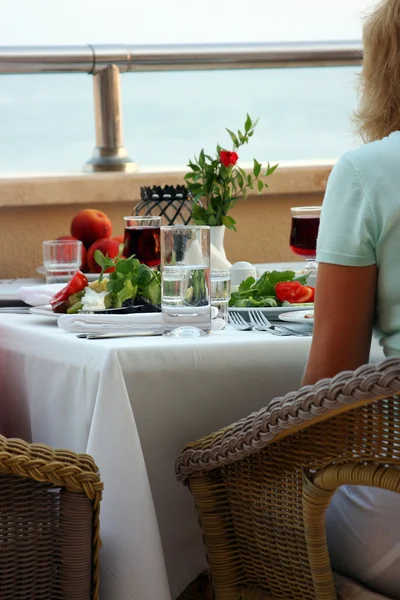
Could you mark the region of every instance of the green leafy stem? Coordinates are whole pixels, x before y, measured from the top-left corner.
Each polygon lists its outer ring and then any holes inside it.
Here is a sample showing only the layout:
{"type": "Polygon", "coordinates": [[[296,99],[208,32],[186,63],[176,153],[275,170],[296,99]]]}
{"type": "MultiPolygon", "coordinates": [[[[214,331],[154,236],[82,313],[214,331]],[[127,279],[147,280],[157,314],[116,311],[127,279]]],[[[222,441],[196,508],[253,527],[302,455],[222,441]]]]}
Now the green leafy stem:
{"type": "MultiPolygon", "coordinates": [[[[264,171],[261,163],[254,158],[252,172],[248,173],[236,163],[227,167],[221,162],[220,155],[223,148],[217,143],[215,158],[207,154],[202,149],[197,157],[189,161],[190,172],[185,175],[186,184],[194,199],[194,204],[192,212],[192,217],[196,224],[213,226],[224,225],[229,229],[236,231],[236,221],[228,213],[236,204],[237,200],[241,198],[245,199],[250,191],[256,188],[259,194],[265,188],[269,187],[264,179],[272,175],[277,168],[279,164],[272,165],[268,164],[264,171]],[[200,204],[203,199],[205,205],[200,204]]],[[[239,130],[235,134],[232,130],[226,129],[232,141],[234,152],[244,145],[248,143],[254,132],[258,119],[254,121],[247,115],[243,131],[239,130]]]]}

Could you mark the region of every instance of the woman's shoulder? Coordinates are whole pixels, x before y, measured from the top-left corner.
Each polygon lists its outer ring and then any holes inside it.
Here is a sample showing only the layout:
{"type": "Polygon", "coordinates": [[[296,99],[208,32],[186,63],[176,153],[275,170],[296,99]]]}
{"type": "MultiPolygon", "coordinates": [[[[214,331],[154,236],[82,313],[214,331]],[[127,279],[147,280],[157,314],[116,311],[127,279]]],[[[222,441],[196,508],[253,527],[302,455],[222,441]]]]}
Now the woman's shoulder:
{"type": "Polygon", "coordinates": [[[375,169],[379,171],[384,167],[387,169],[393,165],[397,174],[400,160],[400,131],[396,131],[383,139],[367,143],[353,150],[346,152],[338,162],[343,162],[350,163],[357,172],[368,175],[373,174],[375,169]]]}

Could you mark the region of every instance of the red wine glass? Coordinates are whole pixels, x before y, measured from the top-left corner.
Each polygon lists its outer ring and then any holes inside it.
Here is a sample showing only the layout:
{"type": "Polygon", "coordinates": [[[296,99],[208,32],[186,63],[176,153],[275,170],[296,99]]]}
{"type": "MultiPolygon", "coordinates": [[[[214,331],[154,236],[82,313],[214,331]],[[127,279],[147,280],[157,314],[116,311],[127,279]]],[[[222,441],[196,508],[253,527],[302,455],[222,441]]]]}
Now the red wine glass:
{"type": "Polygon", "coordinates": [[[133,255],[142,263],[153,269],[159,269],[161,260],[160,241],[161,216],[129,216],[124,218],[125,225],[124,234],[124,245],[123,256],[128,257],[133,255]]]}
{"type": "Polygon", "coordinates": [[[320,220],[321,207],[315,206],[309,206],[307,207],[295,207],[291,208],[291,216],[292,220],[291,224],[290,243],[291,250],[296,254],[306,259],[306,270],[317,269],[317,264],[315,259],[316,255],[317,240],[320,220]]]}

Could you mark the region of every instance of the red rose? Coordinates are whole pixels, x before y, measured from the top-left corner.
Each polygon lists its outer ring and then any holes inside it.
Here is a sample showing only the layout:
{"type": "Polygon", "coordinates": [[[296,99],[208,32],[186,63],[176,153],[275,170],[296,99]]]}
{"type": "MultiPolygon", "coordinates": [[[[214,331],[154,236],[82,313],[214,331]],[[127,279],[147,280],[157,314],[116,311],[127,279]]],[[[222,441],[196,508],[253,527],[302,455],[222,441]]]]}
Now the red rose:
{"type": "Polygon", "coordinates": [[[221,150],[220,155],[220,162],[226,167],[234,166],[236,163],[239,157],[237,153],[235,152],[228,151],[224,150],[221,150]]]}

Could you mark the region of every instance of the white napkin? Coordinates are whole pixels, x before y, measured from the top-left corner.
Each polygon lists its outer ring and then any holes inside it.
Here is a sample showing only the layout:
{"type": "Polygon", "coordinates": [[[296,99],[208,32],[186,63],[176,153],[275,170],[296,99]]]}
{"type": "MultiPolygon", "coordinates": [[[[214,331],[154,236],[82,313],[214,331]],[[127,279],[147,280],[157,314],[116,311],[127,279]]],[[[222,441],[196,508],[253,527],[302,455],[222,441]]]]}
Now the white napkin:
{"type": "MultiPolygon", "coordinates": [[[[154,331],[161,330],[162,326],[162,313],[152,313],[116,314],[112,315],[104,314],[81,314],[61,315],[58,320],[58,325],[62,330],[72,333],[95,333],[141,331],[154,331]]],[[[217,331],[223,328],[224,324],[224,320],[215,318],[218,313],[217,308],[211,307],[211,314],[213,319],[212,324],[212,330],[217,331]]]]}
{"type": "Polygon", "coordinates": [[[104,314],[79,314],[63,315],[58,318],[58,326],[65,331],[75,333],[95,333],[141,331],[146,330],[161,330],[162,324],[162,313],[136,313],[131,314],[116,314],[112,315],[104,314]]]}
{"type": "Polygon", "coordinates": [[[39,285],[25,286],[21,287],[17,290],[17,294],[19,298],[27,304],[33,306],[37,306],[48,305],[52,296],[63,288],[66,284],[41,284],[39,285]]]}
{"type": "MultiPolygon", "coordinates": [[[[231,264],[216,247],[212,244],[210,244],[210,264],[212,270],[230,270],[231,264]]],[[[186,257],[189,264],[196,264],[200,265],[204,263],[203,257],[199,243],[197,240],[194,240],[191,245],[187,252],[186,257]]]]}
{"type": "Polygon", "coordinates": [[[218,270],[225,271],[229,270],[232,265],[221,253],[212,243],[210,246],[210,262],[212,270],[218,270]]]}
{"type": "Polygon", "coordinates": [[[203,255],[199,242],[196,239],[191,242],[189,247],[186,253],[186,264],[191,265],[200,265],[204,264],[203,255]]]}

